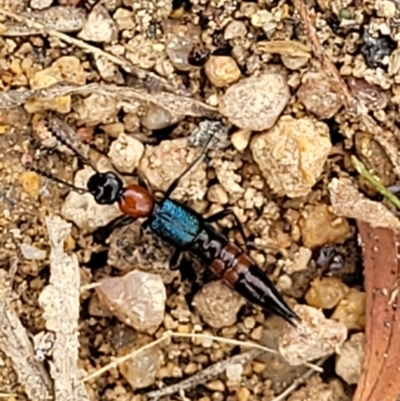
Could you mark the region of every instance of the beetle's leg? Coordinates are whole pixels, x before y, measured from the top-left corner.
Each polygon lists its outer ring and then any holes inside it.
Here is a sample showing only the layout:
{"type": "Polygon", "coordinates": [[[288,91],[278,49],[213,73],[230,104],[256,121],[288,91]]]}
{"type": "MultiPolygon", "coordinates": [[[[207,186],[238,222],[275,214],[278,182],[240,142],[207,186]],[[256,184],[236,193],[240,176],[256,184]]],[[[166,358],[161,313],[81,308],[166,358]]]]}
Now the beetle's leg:
{"type": "Polygon", "coordinates": [[[182,257],[182,252],[180,249],[176,248],[175,248],[170,258],[169,263],[169,269],[173,271],[175,270],[179,270],[182,257]]]}
{"type": "Polygon", "coordinates": [[[149,220],[147,218],[140,226],[140,233],[139,240],[143,235],[144,231],[148,228],[149,224],[149,220]]]}
{"type": "Polygon", "coordinates": [[[99,243],[104,244],[107,239],[116,228],[122,227],[127,225],[131,223],[135,220],[133,217],[125,215],[121,215],[116,218],[106,225],[94,231],[92,235],[95,241],[95,242],[99,243]]]}
{"type": "Polygon", "coordinates": [[[228,216],[232,216],[235,220],[235,224],[241,235],[243,240],[244,246],[247,246],[247,239],[243,229],[243,227],[236,214],[230,209],[226,209],[209,216],[204,220],[208,223],[215,222],[224,218],[228,216]]]}
{"type": "Polygon", "coordinates": [[[146,189],[149,193],[152,193],[151,188],[149,188],[149,186],[147,182],[144,178],[144,177],[139,174],[137,174],[138,181],[140,186],[141,186],[146,189]]]}
{"type": "Polygon", "coordinates": [[[214,135],[210,135],[203,147],[202,151],[176,179],[174,179],[167,190],[164,195],[164,198],[169,198],[171,194],[176,188],[178,185],[180,180],[192,170],[205,156],[211,141],[214,135]]]}

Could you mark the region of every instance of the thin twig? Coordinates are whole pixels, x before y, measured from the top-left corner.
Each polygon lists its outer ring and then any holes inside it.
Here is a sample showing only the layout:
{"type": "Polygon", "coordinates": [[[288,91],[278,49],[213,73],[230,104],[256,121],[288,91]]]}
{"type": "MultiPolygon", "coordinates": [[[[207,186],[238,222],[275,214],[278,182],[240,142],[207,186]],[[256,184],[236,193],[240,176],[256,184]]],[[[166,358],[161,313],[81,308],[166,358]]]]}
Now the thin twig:
{"type": "Polygon", "coordinates": [[[120,364],[128,360],[137,355],[143,351],[153,347],[166,340],[170,338],[170,335],[167,331],[163,336],[158,339],[153,341],[130,353],[121,357],[116,358],[111,362],[89,375],[83,378],[83,382],[89,381],[100,376],[107,371],[118,366],[120,364]]]}
{"type": "Polygon", "coordinates": [[[256,349],[251,350],[216,363],[202,370],[196,374],[188,378],[177,383],[158,390],[147,393],[146,396],[149,398],[159,399],[159,398],[171,395],[179,391],[186,391],[196,387],[201,384],[206,383],[212,379],[225,371],[228,366],[235,364],[244,364],[252,360],[262,354],[263,351],[256,349]]]}
{"type": "MultiPolygon", "coordinates": [[[[272,401],[281,401],[285,400],[287,396],[297,389],[298,386],[302,384],[315,372],[313,369],[309,369],[300,376],[299,378],[295,379],[293,383],[288,387],[280,394],[276,397],[271,400],[272,401]]],[[[317,362],[316,365],[320,366],[324,364],[328,357],[324,357],[317,362]]]]}
{"type": "Polygon", "coordinates": [[[357,106],[357,102],[341,76],[339,72],[326,53],[316,33],[316,28],[312,22],[303,0],[294,0],[293,2],[300,16],[305,28],[308,39],[312,44],[314,53],[321,62],[323,67],[331,76],[334,80],[339,93],[343,96],[347,109],[352,112],[357,114],[358,107],[357,106]]]}
{"type": "Polygon", "coordinates": [[[378,192],[384,196],[394,205],[400,210],[400,199],[391,192],[369,172],[362,162],[355,156],[351,156],[351,161],[353,165],[361,176],[367,180],[378,192]]]}
{"type": "MultiPolygon", "coordinates": [[[[89,381],[99,376],[112,368],[114,368],[145,350],[157,345],[163,341],[172,338],[206,339],[216,341],[222,343],[245,347],[253,349],[256,349],[276,355],[280,355],[278,351],[261,345],[256,343],[224,338],[222,337],[205,334],[193,333],[181,333],[168,331],[163,334],[163,336],[124,356],[116,358],[111,362],[89,375],[83,378],[83,382],[89,381]]],[[[318,372],[323,372],[323,368],[311,363],[305,362],[304,365],[318,372]]]]}

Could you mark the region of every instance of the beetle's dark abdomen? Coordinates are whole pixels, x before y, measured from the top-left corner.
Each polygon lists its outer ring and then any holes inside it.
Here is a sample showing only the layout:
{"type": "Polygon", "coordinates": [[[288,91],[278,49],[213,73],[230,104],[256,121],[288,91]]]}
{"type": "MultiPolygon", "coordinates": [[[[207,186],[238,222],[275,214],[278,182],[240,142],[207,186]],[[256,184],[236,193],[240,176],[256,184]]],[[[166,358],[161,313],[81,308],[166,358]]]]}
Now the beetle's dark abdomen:
{"type": "Polygon", "coordinates": [[[156,206],[150,218],[150,227],[153,232],[169,243],[179,248],[184,249],[191,244],[198,234],[200,230],[201,226],[200,220],[197,214],[193,211],[185,207],[178,202],[170,199],[165,199],[162,203],[156,206]]]}
{"type": "Polygon", "coordinates": [[[256,264],[251,257],[246,254],[239,246],[229,241],[224,237],[218,233],[210,226],[204,225],[199,234],[193,242],[188,251],[204,264],[210,268],[216,276],[220,278],[227,284],[251,302],[260,306],[264,309],[275,313],[284,318],[291,323],[297,318],[296,314],[291,310],[275,287],[265,274],[256,264]]]}

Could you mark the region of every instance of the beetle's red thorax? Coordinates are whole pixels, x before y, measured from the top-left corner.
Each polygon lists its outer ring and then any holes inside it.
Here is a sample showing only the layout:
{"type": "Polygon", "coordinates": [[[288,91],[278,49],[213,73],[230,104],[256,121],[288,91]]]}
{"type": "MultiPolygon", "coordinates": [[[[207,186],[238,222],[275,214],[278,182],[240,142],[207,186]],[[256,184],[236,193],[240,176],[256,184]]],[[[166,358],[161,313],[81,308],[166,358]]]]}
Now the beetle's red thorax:
{"type": "Polygon", "coordinates": [[[150,214],[153,209],[154,205],[154,200],[150,193],[144,188],[136,184],[132,184],[127,186],[119,203],[119,207],[121,211],[125,214],[135,218],[146,217],[150,214]]]}

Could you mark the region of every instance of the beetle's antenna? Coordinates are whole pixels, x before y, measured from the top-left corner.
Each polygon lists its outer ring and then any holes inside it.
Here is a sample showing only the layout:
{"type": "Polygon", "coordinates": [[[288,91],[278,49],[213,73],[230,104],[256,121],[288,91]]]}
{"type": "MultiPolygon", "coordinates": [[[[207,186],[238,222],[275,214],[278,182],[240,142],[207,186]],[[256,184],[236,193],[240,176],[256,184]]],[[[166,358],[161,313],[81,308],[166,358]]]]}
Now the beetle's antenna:
{"type": "Polygon", "coordinates": [[[85,188],[77,187],[73,184],[63,180],[50,173],[39,168],[35,167],[31,165],[25,165],[25,168],[31,171],[33,171],[53,181],[61,184],[71,189],[80,194],[83,194],[88,192],[89,191],[85,188]]]}
{"type": "Polygon", "coordinates": [[[50,123],[49,127],[54,136],[64,145],[69,149],[85,164],[89,166],[97,173],[99,172],[95,165],[90,159],[86,157],[73,146],[65,137],[61,136],[60,131],[65,131],[68,133],[69,130],[73,130],[67,124],[60,120],[54,118],[50,123]]]}

